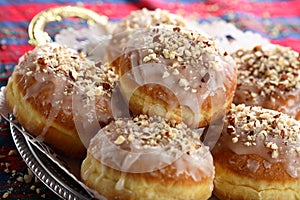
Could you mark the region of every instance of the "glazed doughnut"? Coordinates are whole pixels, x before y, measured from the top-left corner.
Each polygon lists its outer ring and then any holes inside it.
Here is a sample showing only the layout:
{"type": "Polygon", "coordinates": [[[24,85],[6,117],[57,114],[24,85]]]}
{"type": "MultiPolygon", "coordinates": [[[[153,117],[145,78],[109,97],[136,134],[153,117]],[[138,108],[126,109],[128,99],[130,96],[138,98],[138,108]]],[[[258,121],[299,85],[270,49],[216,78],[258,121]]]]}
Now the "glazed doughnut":
{"type": "Polygon", "coordinates": [[[252,200],[255,199],[266,200],[287,199],[291,200],[300,199],[300,137],[299,133],[300,127],[300,122],[286,114],[280,112],[253,106],[247,106],[241,104],[237,106],[233,105],[225,119],[225,123],[222,134],[219,141],[212,151],[216,172],[216,176],[214,182],[214,194],[221,199],[227,200],[234,199],[252,200]]]}
{"type": "Polygon", "coordinates": [[[148,28],[152,26],[167,25],[173,25],[185,27],[186,23],[182,16],[170,13],[169,11],[160,9],[150,10],[144,8],[140,10],[133,11],[126,17],[119,22],[113,32],[111,41],[108,47],[108,60],[112,62],[116,60],[119,56],[123,54],[122,52],[126,45],[127,41],[131,38],[133,33],[137,30],[145,28],[148,28]]]}
{"type": "Polygon", "coordinates": [[[107,66],[103,65],[97,66],[93,62],[86,59],[84,55],[66,47],[55,43],[48,43],[37,47],[20,58],[19,62],[8,82],[5,92],[6,101],[9,108],[19,122],[28,132],[49,144],[56,149],[70,156],[85,156],[86,152],[86,147],[91,137],[98,132],[100,126],[103,126],[112,120],[112,116],[110,102],[111,91],[114,86],[118,76],[114,74],[113,70],[107,66]],[[85,134],[79,135],[78,130],[85,134]]]}
{"type": "Polygon", "coordinates": [[[117,199],[121,200],[126,199],[141,199],[146,200],[159,199],[170,200],[174,199],[191,200],[198,200],[207,199],[211,196],[213,188],[214,169],[212,157],[208,148],[202,144],[199,138],[199,134],[188,128],[185,124],[172,121],[168,121],[163,118],[156,116],[149,117],[145,115],[139,115],[132,119],[126,118],[120,118],[112,122],[101,130],[91,141],[88,151],[87,156],[84,160],[81,167],[81,178],[84,183],[108,199],[117,199]]]}
{"type": "Polygon", "coordinates": [[[128,42],[123,55],[119,59],[117,68],[119,69],[120,83],[121,92],[129,103],[130,110],[135,114],[140,114],[157,115],[178,121],[182,121],[193,127],[202,127],[207,125],[212,121],[225,115],[226,110],[230,107],[236,86],[237,73],[235,64],[231,56],[215,45],[214,41],[203,36],[193,31],[181,28],[177,26],[161,26],[145,29],[134,33],[131,40],[128,42]]]}
{"type": "Polygon", "coordinates": [[[257,46],[252,49],[241,49],[232,55],[237,64],[238,72],[238,82],[234,99],[234,103],[237,104],[243,103],[247,105],[260,106],[285,113],[299,120],[300,118],[300,58],[299,53],[287,47],[279,46],[277,45],[273,48],[265,49],[260,46],[257,46]]]}

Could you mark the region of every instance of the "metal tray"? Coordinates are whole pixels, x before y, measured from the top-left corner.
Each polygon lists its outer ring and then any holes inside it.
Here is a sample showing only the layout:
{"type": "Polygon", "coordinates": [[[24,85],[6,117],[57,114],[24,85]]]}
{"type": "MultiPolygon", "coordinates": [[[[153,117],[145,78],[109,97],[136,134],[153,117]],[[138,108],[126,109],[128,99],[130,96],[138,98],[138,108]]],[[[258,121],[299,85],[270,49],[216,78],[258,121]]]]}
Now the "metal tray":
{"type": "Polygon", "coordinates": [[[42,182],[51,190],[56,194],[63,199],[70,200],[86,200],[93,199],[86,191],[85,189],[81,187],[78,183],[65,172],[55,163],[50,159],[35,146],[18,130],[14,124],[10,123],[11,134],[17,149],[23,159],[27,165],[32,171],[40,180],[42,182]]]}

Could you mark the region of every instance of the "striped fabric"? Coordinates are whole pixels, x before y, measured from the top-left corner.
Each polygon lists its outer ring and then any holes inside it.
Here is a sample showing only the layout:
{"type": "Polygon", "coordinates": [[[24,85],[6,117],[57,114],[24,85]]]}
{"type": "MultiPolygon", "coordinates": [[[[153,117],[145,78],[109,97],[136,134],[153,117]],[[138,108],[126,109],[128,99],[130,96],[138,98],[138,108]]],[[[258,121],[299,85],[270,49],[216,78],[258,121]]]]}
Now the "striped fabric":
{"type": "MultiPolygon", "coordinates": [[[[126,16],[133,10],[139,9],[145,7],[149,9],[162,8],[197,20],[200,22],[211,21],[217,18],[225,20],[233,23],[242,30],[250,30],[259,33],[265,37],[269,38],[273,43],[289,46],[300,52],[300,4],[299,0],[236,0],[232,1],[222,0],[168,0],[126,0],[87,0],[83,1],[77,0],[13,0],[0,0],[0,86],[6,84],[7,80],[18,61],[19,57],[32,48],[28,43],[28,36],[27,29],[30,21],[36,14],[45,9],[63,5],[76,5],[85,7],[107,16],[113,21],[117,21],[126,16]]],[[[42,190],[39,194],[32,188],[33,182],[27,184],[16,181],[18,174],[26,174],[27,168],[21,157],[15,154],[9,155],[9,152],[16,149],[10,136],[8,125],[4,123],[0,123],[0,163],[0,199],[5,197],[5,192],[12,190],[6,199],[39,199],[43,198],[50,199],[59,199],[53,193],[40,183],[33,184],[42,190]],[[10,172],[5,172],[6,167],[7,168],[16,170],[16,176],[12,177],[10,172]],[[9,163],[8,168],[5,163],[9,163]]],[[[70,20],[65,20],[64,23],[49,23],[46,27],[46,31],[51,35],[53,35],[63,28],[69,26],[78,26],[82,24],[77,24],[70,20]]]]}
{"type": "MultiPolygon", "coordinates": [[[[16,0],[10,1],[1,0],[0,3],[0,39],[0,79],[1,85],[4,85],[8,77],[11,73],[20,56],[33,47],[28,44],[28,39],[27,28],[30,21],[37,13],[45,9],[61,5],[79,5],[93,10],[101,14],[107,15],[112,20],[119,20],[130,13],[130,11],[146,7],[150,9],[154,9],[158,7],[169,10],[172,12],[181,14],[187,17],[195,18],[201,21],[211,20],[217,17],[233,23],[239,28],[243,30],[249,30],[257,32],[270,39],[274,43],[289,46],[300,52],[300,45],[298,45],[300,40],[300,4],[298,0],[283,1],[275,0],[254,0],[250,1],[242,0],[229,1],[213,0],[209,1],[199,0],[185,0],[181,1],[175,0],[170,1],[152,0],[136,0],[132,1],[118,0],[114,0],[110,1],[106,0],[101,1],[97,0],[88,0],[83,3],[77,0],[69,0],[65,1],[61,0],[54,1],[40,0],[28,0],[30,1],[16,0]]],[[[50,34],[62,28],[58,23],[49,25],[48,30],[50,34]]]]}

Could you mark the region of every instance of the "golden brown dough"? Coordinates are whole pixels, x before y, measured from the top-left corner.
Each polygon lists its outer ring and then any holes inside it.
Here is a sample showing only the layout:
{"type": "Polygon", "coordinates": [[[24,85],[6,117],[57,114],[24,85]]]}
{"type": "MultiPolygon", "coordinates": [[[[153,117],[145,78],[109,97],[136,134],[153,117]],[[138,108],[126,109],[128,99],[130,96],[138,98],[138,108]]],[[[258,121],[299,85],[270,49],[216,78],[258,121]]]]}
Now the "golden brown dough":
{"type": "Polygon", "coordinates": [[[105,127],[92,139],[88,151],[87,156],[84,160],[81,167],[81,178],[84,183],[108,199],[125,199],[144,200],[161,199],[165,200],[180,199],[198,200],[207,199],[211,196],[213,185],[214,169],[212,157],[210,151],[200,142],[198,133],[194,132],[182,123],[171,122],[159,117],[149,117],[144,115],[140,115],[132,119],[118,119],[105,127]]]}
{"type": "Polygon", "coordinates": [[[84,55],[76,52],[76,51],[54,43],[50,43],[45,45],[39,46],[25,54],[20,60],[8,82],[5,92],[6,103],[16,118],[24,127],[28,132],[49,144],[56,149],[68,155],[79,157],[85,156],[86,148],[84,145],[88,145],[89,139],[98,131],[100,127],[108,123],[112,118],[110,102],[111,91],[117,78],[112,69],[104,66],[105,65],[97,66],[92,62],[87,60],[84,55]]]}
{"type": "Polygon", "coordinates": [[[216,169],[216,176],[214,182],[214,194],[218,197],[223,200],[237,199],[250,200],[256,199],[261,200],[291,199],[292,200],[300,199],[300,137],[299,133],[300,127],[300,122],[283,113],[258,107],[252,107],[241,104],[237,106],[233,105],[226,118],[225,123],[221,137],[219,141],[212,151],[214,162],[216,169]]]}
{"type": "Polygon", "coordinates": [[[206,126],[212,121],[224,116],[231,104],[236,84],[237,74],[235,64],[230,55],[215,45],[214,41],[201,35],[197,32],[181,28],[177,26],[162,26],[158,27],[154,27],[135,32],[130,41],[128,42],[123,55],[117,60],[120,78],[120,88],[125,98],[129,103],[130,110],[135,114],[144,113],[142,114],[157,115],[178,121],[182,121],[193,127],[201,127],[206,126]]]}
{"type": "Polygon", "coordinates": [[[238,83],[234,99],[234,103],[237,104],[243,103],[247,105],[258,106],[286,113],[299,120],[300,118],[300,58],[299,53],[287,47],[279,46],[278,45],[272,48],[265,48],[258,46],[252,49],[243,49],[239,50],[234,54],[232,55],[237,64],[238,72],[238,83]]]}

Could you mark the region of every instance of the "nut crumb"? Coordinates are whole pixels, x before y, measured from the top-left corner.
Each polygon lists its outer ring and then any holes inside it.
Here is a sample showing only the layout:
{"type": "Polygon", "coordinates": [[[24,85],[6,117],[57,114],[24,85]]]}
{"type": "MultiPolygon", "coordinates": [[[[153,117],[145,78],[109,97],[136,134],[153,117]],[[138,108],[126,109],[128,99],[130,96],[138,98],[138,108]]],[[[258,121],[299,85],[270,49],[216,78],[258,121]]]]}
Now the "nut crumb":
{"type": "Polygon", "coordinates": [[[118,137],[114,142],[116,145],[119,145],[126,141],[126,139],[121,135],[119,136],[118,137]]]}
{"type": "Polygon", "coordinates": [[[165,71],[163,74],[162,78],[166,78],[170,76],[169,72],[165,71]]]}

